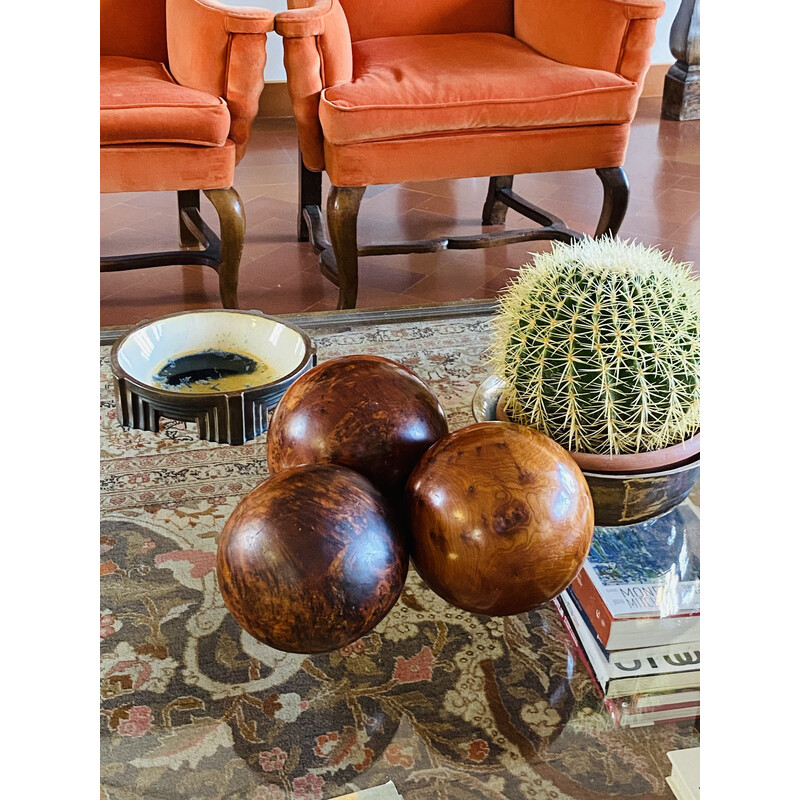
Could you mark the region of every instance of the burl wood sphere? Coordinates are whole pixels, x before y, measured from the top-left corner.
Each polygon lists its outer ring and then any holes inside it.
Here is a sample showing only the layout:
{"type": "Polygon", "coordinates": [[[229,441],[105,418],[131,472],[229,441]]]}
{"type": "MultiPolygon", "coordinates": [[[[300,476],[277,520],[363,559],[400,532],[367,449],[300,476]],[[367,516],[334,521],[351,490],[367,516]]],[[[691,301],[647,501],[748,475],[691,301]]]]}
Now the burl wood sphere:
{"type": "Polygon", "coordinates": [[[525,612],[554,598],[574,580],[590,548],[594,522],[593,506],[588,486],[579,468],[560,445],[532,429],[510,423],[490,422],[472,425],[452,433],[428,451],[410,477],[405,499],[411,535],[411,559],[420,575],[435,592],[455,606],[475,613],[500,616],[525,612]]]}
{"type": "Polygon", "coordinates": [[[335,359],[322,363],[300,377],[287,391],[278,405],[270,422],[267,441],[267,456],[270,473],[275,474],[286,468],[308,463],[329,462],[348,467],[363,474],[391,499],[400,499],[409,474],[427,449],[448,432],[447,420],[441,405],[425,383],[412,372],[396,362],[377,356],[355,355],[335,359]]]}
{"type": "Polygon", "coordinates": [[[226,523],[217,546],[217,574],[222,596],[232,616],[254,638],[279,650],[300,653],[328,652],[344,646],[366,634],[387,614],[401,594],[409,567],[405,538],[384,498],[368,480],[351,470],[334,465],[320,464],[288,469],[266,480],[243,498],[226,523]]]}

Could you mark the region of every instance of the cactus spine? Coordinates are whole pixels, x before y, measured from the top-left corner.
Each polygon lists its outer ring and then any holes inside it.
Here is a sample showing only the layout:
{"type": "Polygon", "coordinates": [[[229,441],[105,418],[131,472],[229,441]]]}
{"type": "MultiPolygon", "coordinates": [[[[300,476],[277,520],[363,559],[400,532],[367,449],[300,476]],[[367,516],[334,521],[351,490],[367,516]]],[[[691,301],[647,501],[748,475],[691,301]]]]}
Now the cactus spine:
{"type": "Polygon", "coordinates": [[[679,263],[655,248],[605,237],[584,239],[569,245],[556,242],[551,252],[536,254],[535,265],[526,264],[500,298],[500,310],[494,321],[494,339],[491,353],[495,371],[509,383],[505,409],[511,419],[538,429],[570,450],[611,454],[645,452],[681,442],[699,430],[699,281],[691,275],[690,265],[679,263]]]}

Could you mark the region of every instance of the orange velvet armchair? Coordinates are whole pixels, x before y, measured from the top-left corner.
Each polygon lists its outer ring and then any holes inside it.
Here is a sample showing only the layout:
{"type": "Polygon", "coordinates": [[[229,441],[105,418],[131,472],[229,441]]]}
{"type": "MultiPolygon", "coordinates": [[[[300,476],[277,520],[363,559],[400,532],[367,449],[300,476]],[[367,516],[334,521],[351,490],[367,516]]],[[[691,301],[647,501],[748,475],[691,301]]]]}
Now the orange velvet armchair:
{"type": "Polygon", "coordinates": [[[595,168],[604,186],[603,206],[595,235],[617,234],[626,210],[630,188],[622,168],[630,130],[655,38],[655,26],[665,7],[663,0],[301,0],[288,0],[289,10],[275,14],[275,29],[284,39],[285,64],[301,152],[299,239],[310,240],[320,255],[322,272],[339,286],[339,308],[355,307],[358,284],[358,256],[487,246],[536,239],[573,240],[582,235],[568,228],[561,220],[513,193],[514,174],[595,168]],[[490,177],[482,219],[484,225],[502,225],[509,206],[535,222],[537,226],[519,231],[492,231],[473,236],[358,248],[356,232],[359,203],[367,185],[473,177],[490,177]],[[321,173],[326,170],[332,184],[327,201],[327,234],[321,210],[321,173]]]}
{"type": "Polygon", "coordinates": [[[273,13],[264,9],[231,7],[211,0],[101,0],[100,117],[100,158],[101,192],[177,191],[180,245],[181,251],[101,258],[101,272],[178,264],[204,264],[217,270],[223,306],[236,309],[238,274],[245,230],[244,206],[233,186],[235,164],[243,157],[264,84],[267,33],[273,29],[273,13]],[[203,221],[199,210],[201,189],[219,214],[220,237],[203,221]]]}

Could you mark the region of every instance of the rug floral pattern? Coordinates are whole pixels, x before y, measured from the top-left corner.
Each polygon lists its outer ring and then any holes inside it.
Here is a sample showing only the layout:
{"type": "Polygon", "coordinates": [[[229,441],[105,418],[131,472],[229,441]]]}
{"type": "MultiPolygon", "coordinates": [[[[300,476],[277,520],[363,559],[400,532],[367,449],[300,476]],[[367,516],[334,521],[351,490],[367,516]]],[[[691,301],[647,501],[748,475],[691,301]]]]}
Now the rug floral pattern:
{"type": "MultiPolygon", "coordinates": [[[[552,605],[515,617],[491,619],[459,611],[428,590],[412,569],[400,601],[373,632],[335,653],[309,656],[282,653],[258,643],[235,623],[222,602],[215,578],[215,539],[241,497],[267,477],[264,436],[239,448],[198,441],[191,425],[170,422],[157,434],[122,429],[116,421],[108,348],[101,348],[101,717],[101,797],[113,800],[322,800],[392,779],[406,800],[503,798],[533,800],[672,797],[663,779],[670,769],[666,751],[698,745],[699,734],[690,721],[629,730],[614,728],[552,605]]],[[[488,373],[484,356],[490,330],[485,317],[458,320],[371,326],[340,333],[314,333],[320,360],[350,353],[371,353],[399,360],[427,381],[447,411],[451,430],[470,423],[471,394],[488,373]]]]}

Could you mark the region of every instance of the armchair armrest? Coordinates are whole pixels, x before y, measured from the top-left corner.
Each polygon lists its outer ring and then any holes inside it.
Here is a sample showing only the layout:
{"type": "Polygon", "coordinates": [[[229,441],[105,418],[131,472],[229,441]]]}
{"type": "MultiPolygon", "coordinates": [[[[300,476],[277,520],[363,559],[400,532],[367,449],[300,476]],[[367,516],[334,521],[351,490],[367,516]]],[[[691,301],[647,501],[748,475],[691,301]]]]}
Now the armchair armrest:
{"type": "Polygon", "coordinates": [[[655,41],[655,25],[666,9],[664,0],[573,0],[569,4],[559,0],[515,0],[515,36],[542,54],[559,62],[617,73],[642,85],[649,62],[650,52],[655,41]]]}
{"type": "Polygon", "coordinates": [[[275,14],[275,29],[283,38],[287,84],[297,126],[301,153],[306,167],[316,171],[324,170],[323,136],[319,121],[319,104],[321,92],[330,86],[353,79],[352,45],[349,28],[343,9],[337,0],[288,0],[289,9],[275,14]]]}
{"type": "Polygon", "coordinates": [[[276,31],[283,38],[298,38],[306,36],[318,36],[324,32],[325,18],[333,14],[335,9],[332,0],[287,0],[288,11],[278,12],[275,21],[276,31]]]}
{"type": "Polygon", "coordinates": [[[230,138],[236,143],[237,163],[244,154],[252,122],[258,110],[258,100],[264,85],[264,69],[266,62],[266,33],[274,29],[274,13],[266,9],[228,6],[214,0],[166,0],[168,66],[175,80],[182,85],[219,95],[226,100],[231,116],[230,138]]]}

